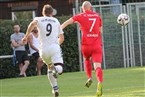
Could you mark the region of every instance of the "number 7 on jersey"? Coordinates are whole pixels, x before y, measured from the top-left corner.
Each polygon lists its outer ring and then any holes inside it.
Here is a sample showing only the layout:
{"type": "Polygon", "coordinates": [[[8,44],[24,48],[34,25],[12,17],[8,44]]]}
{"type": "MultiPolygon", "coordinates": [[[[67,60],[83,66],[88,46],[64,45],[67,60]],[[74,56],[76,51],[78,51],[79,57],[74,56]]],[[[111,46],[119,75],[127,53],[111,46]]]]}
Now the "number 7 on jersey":
{"type": "Polygon", "coordinates": [[[96,18],[89,18],[90,21],[93,21],[91,26],[89,32],[92,32],[92,30],[96,22],[96,18]]]}

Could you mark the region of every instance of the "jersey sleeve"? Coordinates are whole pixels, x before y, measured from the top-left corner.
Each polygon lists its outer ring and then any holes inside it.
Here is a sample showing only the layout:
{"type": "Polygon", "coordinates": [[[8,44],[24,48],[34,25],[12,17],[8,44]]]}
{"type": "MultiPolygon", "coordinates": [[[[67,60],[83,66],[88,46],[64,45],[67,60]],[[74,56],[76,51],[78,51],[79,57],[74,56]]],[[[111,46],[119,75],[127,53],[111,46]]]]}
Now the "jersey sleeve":
{"type": "Polygon", "coordinates": [[[34,21],[38,21],[38,17],[36,17],[35,16],[34,21]]]}
{"type": "Polygon", "coordinates": [[[80,22],[81,16],[80,18],[80,14],[76,15],[71,18],[76,22],[80,22]]]}

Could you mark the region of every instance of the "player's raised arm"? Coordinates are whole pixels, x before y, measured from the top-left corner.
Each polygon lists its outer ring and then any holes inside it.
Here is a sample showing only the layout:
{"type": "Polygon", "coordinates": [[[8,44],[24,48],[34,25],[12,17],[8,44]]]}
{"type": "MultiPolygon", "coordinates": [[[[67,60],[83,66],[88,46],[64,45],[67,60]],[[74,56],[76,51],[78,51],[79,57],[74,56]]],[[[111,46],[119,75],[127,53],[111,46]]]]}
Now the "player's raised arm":
{"type": "Polygon", "coordinates": [[[64,41],[64,35],[62,34],[60,34],[58,40],[59,44],[61,45],[64,41]]]}
{"type": "Polygon", "coordinates": [[[103,27],[101,26],[100,28],[100,32],[103,33],[103,27]]]}
{"type": "Polygon", "coordinates": [[[35,20],[33,20],[29,25],[27,29],[26,34],[24,38],[22,40],[24,43],[26,41],[29,35],[34,28],[37,24],[37,21],[35,20]]]}
{"type": "Polygon", "coordinates": [[[69,25],[74,23],[74,20],[71,18],[66,21],[61,25],[61,29],[63,29],[69,25]]]}
{"type": "Polygon", "coordinates": [[[58,43],[61,45],[64,41],[64,34],[63,36],[64,33],[62,29],[61,28],[60,26],[59,28],[59,32],[58,43]]]}
{"type": "Polygon", "coordinates": [[[100,18],[100,32],[103,33],[103,28],[101,16],[100,18]]]}

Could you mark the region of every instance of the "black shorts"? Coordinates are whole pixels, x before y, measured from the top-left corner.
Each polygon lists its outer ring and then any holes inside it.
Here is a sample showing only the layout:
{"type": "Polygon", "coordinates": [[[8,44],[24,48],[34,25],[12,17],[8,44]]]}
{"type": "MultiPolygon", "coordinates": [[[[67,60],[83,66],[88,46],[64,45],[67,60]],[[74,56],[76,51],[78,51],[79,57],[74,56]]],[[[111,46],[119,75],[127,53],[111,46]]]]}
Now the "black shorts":
{"type": "Polygon", "coordinates": [[[39,56],[39,52],[36,52],[31,55],[33,56],[35,60],[39,60],[37,59],[41,56],[39,56]]]}
{"type": "Polygon", "coordinates": [[[16,56],[16,63],[19,64],[23,63],[24,65],[24,61],[28,60],[29,62],[29,58],[28,55],[26,51],[17,51],[15,52],[16,56]]]}

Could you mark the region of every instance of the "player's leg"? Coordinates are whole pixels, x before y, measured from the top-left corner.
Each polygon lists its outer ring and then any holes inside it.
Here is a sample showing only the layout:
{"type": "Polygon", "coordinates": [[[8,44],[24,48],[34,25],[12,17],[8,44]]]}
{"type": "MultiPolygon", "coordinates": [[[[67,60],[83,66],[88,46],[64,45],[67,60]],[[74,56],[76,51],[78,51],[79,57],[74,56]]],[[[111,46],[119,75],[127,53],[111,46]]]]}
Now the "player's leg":
{"type": "Polygon", "coordinates": [[[99,63],[95,62],[94,64],[94,68],[96,73],[96,77],[98,81],[97,90],[97,94],[96,92],[97,97],[100,97],[102,94],[102,88],[103,76],[103,72],[101,67],[101,63],[99,63]]]}
{"type": "Polygon", "coordinates": [[[59,74],[60,75],[61,75],[63,71],[63,66],[62,68],[63,64],[62,62],[60,63],[55,63],[50,66],[50,68],[52,72],[54,77],[57,78],[59,74]]]}
{"type": "Polygon", "coordinates": [[[86,73],[88,77],[88,79],[92,79],[92,64],[90,59],[84,59],[85,63],[85,67],[86,73]]]}
{"type": "Polygon", "coordinates": [[[87,79],[85,86],[89,88],[91,86],[92,82],[92,64],[90,59],[84,59],[85,63],[85,70],[88,77],[88,81],[87,79]]]}
{"type": "Polygon", "coordinates": [[[40,55],[43,60],[44,63],[48,64],[48,75],[47,73],[48,77],[48,78],[52,87],[52,93],[53,93],[55,97],[58,97],[59,95],[58,91],[58,87],[57,80],[54,75],[57,73],[62,73],[62,66],[56,65],[58,66],[54,66],[57,64],[55,63],[63,63],[63,61],[61,55],[61,51],[59,45],[54,46],[56,45],[52,45],[48,47],[43,49],[43,50],[40,51],[40,55]],[[54,64],[51,64],[52,63],[54,64]]]}
{"type": "Polygon", "coordinates": [[[55,70],[56,70],[58,74],[62,74],[63,70],[63,66],[62,68],[63,64],[62,52],[60,46],[57,44],[53,44],[52,51],[51,62],[53,63],[54,69],[55,70]]]}
{"type": "Polygon", "coordinates": [[[89,88],[91,86],[92,82],[92,65],[90,57],[91,53],[91,50],[89,46],[82,46],[82,53],[84,58],[85,68],[86,73],[88,77],[88,81],[87,79],[85,86],[89,88]]]}
{"type": "Polygon", "coordinates": [[[47,76],[48,76],[48,79],[52,88],[52,92],[54,94],[55,97],[58,97],[59,96],[59,93],[58,93],[58,83],[57,83],[57,78],[56,77],[54,77],[54,70],[55,68],[54,68],[54,64],[51,63],[51,57],[49,56],[49,53],[47,53],[47,55],[44,54],[42,54],[42,58],[44,63],[46,63],[47,67],[48,67],[47,76]],[[47,56],[48,55],[48,56],[47,56]]]}
{"type": "MultiPolygon", "coordinates": [[[[57,77],[58,73],[59,75],[62,74],[63,70],[63,66],[62,68],[63,64],[63,60],[62,55],[61,51],[62,53],[60,46],[58,44],[54,44],[52,48],[53,48],[54,51],[53,52],[51,58],[51,62],[52,62],[54,67],[53,71],[56,71],[53,73],[54,77],[58,78],[57,77]]],[[[53,94],[57,97],[58,97],[59,93],[58,94],[58,89],[53,89],[53,94]]]]}
{"type": "Polygon", "coordinates": [[[53,63],[55,64],[51,64],[51,67],[49,64],[48,69],[48,78],[51,84],[52,88],[52,93],[53,93],[55,97],[58,97],[59,95],[59,90],[57,82],[57,79],[58,75],[61,75],[63,71],[62,65],[64,64],[61,63],[53,63]]]}
{"type": "Polygon", "coordinates": [[[96,77],[98,81],[97,90],[96,96],[98,97],[102,96],[102,88],[103,76],[103,72],[101,67],[102,59],[102,47],[97,47],[94,51],[92,55],[92,57],[94,68],[96,73],[96,77]],[[96,49],[97,49],[97,50],[96,51],[96,49]]]}
{"type": "Polygon", "coordinates": [[[52,87],[52,93],[53,93],[55,97],[58,97],[59,96],[58,89],[57,79],[55,78],[53,72],[52,73],[53,69],[52,70],[50,66],[52,65],[50,63],[48,66],[48,71],[47,75],[49,80],[52,87]]]}
{"type": "Polygon", "coordinates": [[[101,67],[101,63],[99,63],[95,62],[94,64],[94,68],[96,73],[96,77],[98,81],[98,83],[102,83],[103,81],[103,72],[101,67]]]}
{"type": "Polygon", "coordinates": [[[58,74],[62,74],[63,70],[62,65],[62,63],[53,63],[55,64],[48,65],[48,78],[52,87],[52,93],[53,93],[55,97],[58,97],[59,95],[59,90],[58,92],[59,88],[58,90],[57,78],[58,74]]]}

